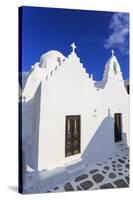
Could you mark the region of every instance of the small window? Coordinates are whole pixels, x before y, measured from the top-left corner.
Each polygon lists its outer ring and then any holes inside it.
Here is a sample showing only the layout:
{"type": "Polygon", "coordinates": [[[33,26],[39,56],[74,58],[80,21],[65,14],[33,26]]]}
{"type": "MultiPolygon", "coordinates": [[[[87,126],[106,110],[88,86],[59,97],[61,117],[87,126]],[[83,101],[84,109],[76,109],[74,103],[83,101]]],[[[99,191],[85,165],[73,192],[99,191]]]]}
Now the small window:
{"type": "Polygon", "coordinates": [[[57,57],[57,61],[59,64],[60,66],[61,64],[61,58],[59,57],[57,57]]]}

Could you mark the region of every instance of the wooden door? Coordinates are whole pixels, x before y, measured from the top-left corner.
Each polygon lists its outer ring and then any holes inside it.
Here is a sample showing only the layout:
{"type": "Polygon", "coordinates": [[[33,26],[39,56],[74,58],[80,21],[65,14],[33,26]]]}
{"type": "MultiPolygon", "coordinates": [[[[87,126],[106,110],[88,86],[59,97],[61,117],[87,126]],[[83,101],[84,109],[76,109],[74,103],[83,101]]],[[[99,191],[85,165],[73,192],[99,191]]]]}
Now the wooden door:
{"type": "Polygon", "coordinates": [[[72,156],[72,155],[80,153],[80,116],[66,116],[66,130],[65,145],[65,154],[66,158],[68,156],[72,156]]]}
{"type": "Polygon", "coordinates": [[[121,113],[115,113],[114,116],[114,132],[115,142],[118,142],[122,140],[122,117],[121,113]]]}

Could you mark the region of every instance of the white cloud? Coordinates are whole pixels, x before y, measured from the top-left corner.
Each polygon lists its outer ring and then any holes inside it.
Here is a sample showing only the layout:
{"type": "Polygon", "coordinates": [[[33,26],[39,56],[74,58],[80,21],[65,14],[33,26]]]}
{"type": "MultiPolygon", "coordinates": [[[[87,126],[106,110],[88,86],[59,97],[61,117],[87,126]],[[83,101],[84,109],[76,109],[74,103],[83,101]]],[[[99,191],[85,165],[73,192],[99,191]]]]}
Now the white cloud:
{"type": "Polygon", "coordinates": [[[129,15],[126,13],[117,13],[113,14],[109,27],[109,28],[111,31],[111,33],[108,38],[105,39],[105,42],[104,47],[107,49],[114,48],[118,48],[123,54],[127,54],[128,52],[128,43],[129,27],[129,15]]]}

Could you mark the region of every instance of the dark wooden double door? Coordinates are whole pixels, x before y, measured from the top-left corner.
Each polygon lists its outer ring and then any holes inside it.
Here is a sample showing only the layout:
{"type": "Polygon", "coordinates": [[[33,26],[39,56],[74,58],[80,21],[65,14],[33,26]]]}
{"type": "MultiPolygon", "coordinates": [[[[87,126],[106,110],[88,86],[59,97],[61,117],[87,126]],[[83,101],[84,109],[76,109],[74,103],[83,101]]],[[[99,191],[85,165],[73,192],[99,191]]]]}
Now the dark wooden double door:
{"type": "Polygon", "coordinates": [[[120,113],[115,113],[114,116],[114,130],[115,142],[118,142],[122,140],[122,114],[120,113]]]}
{"type": "Polygon", "coordinates": [[[65,145],[65,155],[66,157],[80,153],[80,116],[78,115],[74,116],[66,116],[66,128],[65,145]]]}

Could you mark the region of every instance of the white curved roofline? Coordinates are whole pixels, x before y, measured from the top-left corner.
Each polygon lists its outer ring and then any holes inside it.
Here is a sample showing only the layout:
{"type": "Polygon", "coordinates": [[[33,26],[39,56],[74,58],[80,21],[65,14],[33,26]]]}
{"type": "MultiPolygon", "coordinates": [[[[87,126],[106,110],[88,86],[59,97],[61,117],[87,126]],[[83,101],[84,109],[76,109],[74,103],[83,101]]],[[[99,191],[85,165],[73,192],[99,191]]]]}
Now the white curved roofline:
{"type": "Polygon", "coordinates": [[[42,57],[46,57],[49,56],[47,57],[52,56],[60,56],[65,57],[62,53],[56,50],[51,50],[41,55],[41,59],[42,57]]]}

